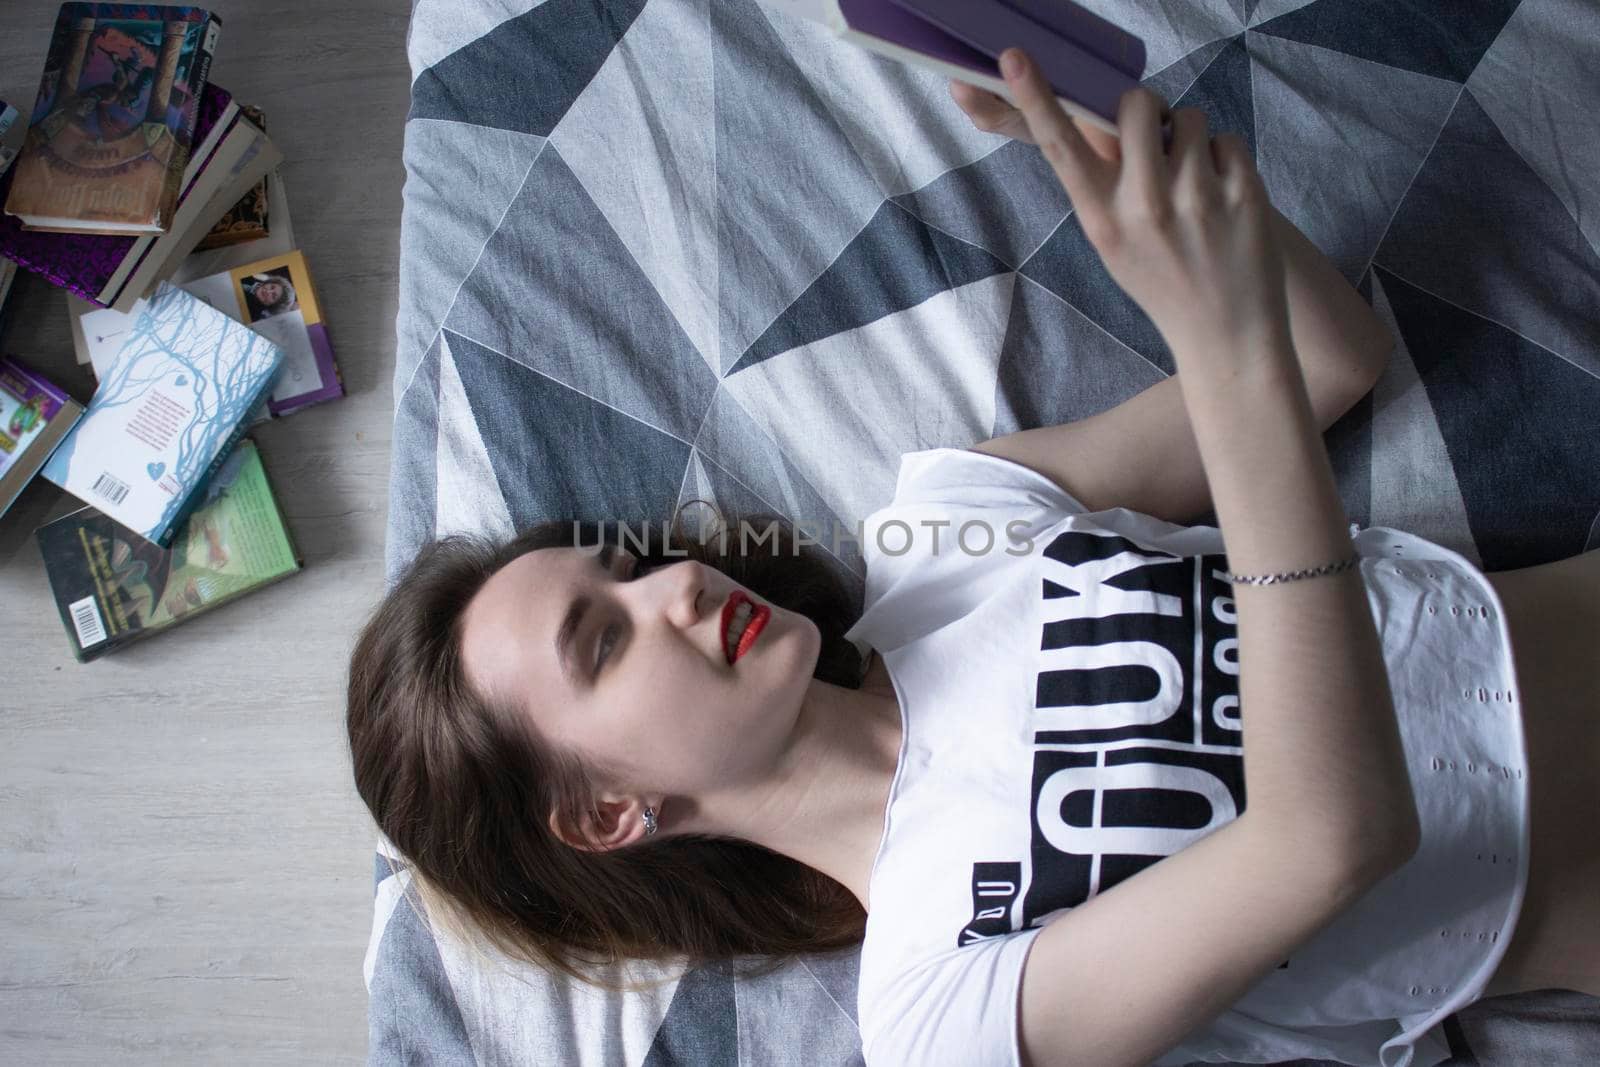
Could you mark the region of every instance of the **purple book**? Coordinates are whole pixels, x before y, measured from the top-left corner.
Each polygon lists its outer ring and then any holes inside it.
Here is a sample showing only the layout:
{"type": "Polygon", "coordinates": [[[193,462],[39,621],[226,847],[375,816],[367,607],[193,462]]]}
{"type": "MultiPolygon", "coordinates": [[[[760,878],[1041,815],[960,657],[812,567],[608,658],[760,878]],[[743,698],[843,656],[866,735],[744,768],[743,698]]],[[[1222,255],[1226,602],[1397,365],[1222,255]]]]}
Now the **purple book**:
{"type": "MultiPolygon", "coordinates": [[[[998,70],[998,57],[1007,47],[1020,46],[1036,61],[1050,86],[1077,116],[1115,134],[1120,98],[1139,85],[1147,58],[1143,40],[1069,0],[764,0],[777,7],[830,25],[855,43],[895,59],[927,67],[1004,95],[1004,81],[998,70]]],[[[1163,124],[1163,142],[1170,147],[1171,121],[1163,124]]]]}
{"type": "MultiPolygon", "coordinates": [[[[24,230],[18,217],[0,213],[0,255],[101,307],[111,304],[120,294],[120,286],[110,285],[127,259],[133,257],[132,269],[121,272],[125,279],[151,251],[159,235],[132,236],[73,234],[24,230]]],[[[221,139],[209,136],[231,103],[231,93],[209,83],[202,93],[195,125],[194,144],[214,147],[221,139]]],[[[202,157],[192,164],[193,174],[186,174],[179,202],[186,198],[203,172],[210,157],[202,157]]],[[[0,204],[5,201],[15,169],[0,178],[0,204]]]]}

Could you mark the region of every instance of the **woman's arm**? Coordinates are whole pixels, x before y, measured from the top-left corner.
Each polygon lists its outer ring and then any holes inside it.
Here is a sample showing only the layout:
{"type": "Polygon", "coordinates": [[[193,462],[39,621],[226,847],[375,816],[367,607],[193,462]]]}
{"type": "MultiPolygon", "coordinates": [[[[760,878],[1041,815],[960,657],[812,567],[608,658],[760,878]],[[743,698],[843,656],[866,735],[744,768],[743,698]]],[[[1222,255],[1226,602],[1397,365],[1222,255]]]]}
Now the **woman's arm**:
{"type": "Polygon", "coordinates": [[[1366,393],[1384,369],[1395,342],[1393,333],[1318,247],[1275,207],[1269,208],[1273,229],[1283,254],[1285,286],[1291,329],[1291,339],[1308,388],[1314,400],[1320,394],[1347,396],[1354,392],[1351,403],[1366,393]]]}
{"type": "MultiPolygon", "coordinates": [[[[1235,584],[1247,810],[1219,830],[1058,917],[1038,935],[1025,962],[1019,1004],[1019,1040],[1030,1065],[1147,1063],[1225,1008],[1416,850],[1420,831],[1381,649],[1360,570],[1266,586],[1235,584]]],[[[1143,89],[1124,94],[1119,110],[1120,160],[1092,153],[1031,63],[1008,77],[1032,131],[1078,209],[1081,225],[1114,279],[1149,313],[1173,350],[1180,386],[1233,572],[1244,575],[1290,571],[1343,560],[1352,553],[1347,524],[1291,340],[1282,254],[1265,190],[1240,137],[1206,138],[1204,113],[1186,108],[1175,114],[1172,156],[1163,159],[1157,134],[1160,100],[1143,89]]]]}
{"type": "MultiPolygon", "coordinates": [[[[1250,807],[1297,827],[1341,838],[1354,856],[1373,844],[1384,854],[1409,855],[1416,845],[1417,818],[1381,649],[1361,572],[1355,568],[1339,574],[1266,586],[1235,584],[1240,666],[1240,705],[1248,738],[1244,771],[1250,807]]],[[[1195,335],[1175,339],[1175,356],[1189,418],[1206,471],[1231,570],[1240,575],[1279,573],[1339,561],[1352,553],[1348,524],[1288,336],[1271,332],[1250,338],[1195,335]],[[1247,345],[1255,359],[1218,360],[1212,355],[1221,346],[1247,345]]]]}
{"type": "MultiPolygon", "coordinates": [[[[972,450],[1005,458],[1045,474],[1091,511],[1121,506],[1178,524],[1190,523],[1214,508],[1205,471],[1177,374],[1104,411],[1066,424],[1031,428],[996,437],[972,446],[972,450]]],[[[1393,335],[1329,261],[1292,223],[1272,208],[1275,231],[1283,247],[1285,289],[1289,313],[1291,342],[1319,432],[1326,430],[1374,387],[1394,346],[1393,335]]]]}
{"type": "MultiPolygon", "coordinates": [[[[1236,585],[1246,810],[1232,822],[1055,919],[1040,932],[1024,964],[1017,1022],[1024,1067],[1131,1067],[1149,1062],[1213,1019],[1416,851],[1419,829],[1382,656],[1360,573],[1350,572],[1271,586],[1236,585]]],[[[1230,567],[1237,574],[1276,573],[1338,560],[1351,551],[1345,519],[1286,332],[1251,337],[1198,335],[1175,339],[1186,402],[1211,482],[1230,567]],[[1214,353],[1243,351],[1255,358],[1220,362],[1214,353]]]]}

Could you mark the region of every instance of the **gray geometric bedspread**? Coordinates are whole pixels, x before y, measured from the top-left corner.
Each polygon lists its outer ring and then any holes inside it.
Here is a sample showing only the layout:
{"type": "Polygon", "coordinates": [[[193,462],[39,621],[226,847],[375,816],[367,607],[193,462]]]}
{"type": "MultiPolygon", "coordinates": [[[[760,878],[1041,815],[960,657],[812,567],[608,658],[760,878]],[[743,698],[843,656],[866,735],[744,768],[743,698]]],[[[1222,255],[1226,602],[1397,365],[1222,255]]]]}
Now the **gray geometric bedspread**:
{"type": "MultiPolygon", "coordinates": [[[[429,537],[459,529],[503,533],[552,516],[657,523],[691,498],[849,528],[891,497],[900,454],[1080,418],[1121,402],[1174,370],[1155,328],[1106,274],[1038,150],[974,130],[939,79],[835,41],[817,25],[741,0],[416,0],[408,46],[414,81],[407,129],[388,567],[391,580],[429,537]]],[[[1087,0],[1087,6],[1146,39],[1148,87],[1247,139],[1275,204],[1320,246],[1392,327],[1399,341],[1383,379],[1327,436],[1346,509],[1352,521],[1410,529],[1498,571],[1600,548],[1600,8],[1591,0],[1087,0]]],[[[368,974],[373,1062],[619,1065],[858,1065],[854,954],[801,959],[769,979],[737,982],[714,968],[685,974],[651,994],[603,995],[471,953],[427,929],[399,893],[408,875],[380,855],[368,974]]],[[[1600,1063],[1600,1001],[1550,992],[1479,1002],[1452,1021],[1453,1064],[1600,1063]]],[[[862,589],[859,548],[845,540],[839,558],[862,589]]]]}

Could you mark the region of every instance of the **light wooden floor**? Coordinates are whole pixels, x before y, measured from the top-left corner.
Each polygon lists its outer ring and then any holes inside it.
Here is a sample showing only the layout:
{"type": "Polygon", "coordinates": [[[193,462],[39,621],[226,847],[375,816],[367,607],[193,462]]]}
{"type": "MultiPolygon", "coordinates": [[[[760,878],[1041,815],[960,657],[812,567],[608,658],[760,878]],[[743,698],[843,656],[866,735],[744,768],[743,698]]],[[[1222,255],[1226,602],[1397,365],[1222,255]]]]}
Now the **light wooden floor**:
{"type": "MultiPolygon", "coordinates": [[[[50,600],[33,528],[70,507],[55,487],[35,481],[0,524],[0,831],[0,1064],[353,1063],[366,1054],[363,954],[370,928],[373,828],[353,789],[342,722],[342,689],[353,632],[380,592],[389,449],[404,116],[407,108],[406,4],[392,0],[209,0],[224,20],[212,80],[266,112],[269,134],[288,159],[283,170],[296,236],[311,265],[349,396],[254,431],[306,562],[306,571],[190,624],[90,664],[78,665],[50,600]]],[[[74,363],[61,292],[23,272],[0,329],[0,349],[33,361],[86,401],[93,383],[74,363]]],[[[0,0],[0,97],[30,110],[57,4],[0,0]]]]}

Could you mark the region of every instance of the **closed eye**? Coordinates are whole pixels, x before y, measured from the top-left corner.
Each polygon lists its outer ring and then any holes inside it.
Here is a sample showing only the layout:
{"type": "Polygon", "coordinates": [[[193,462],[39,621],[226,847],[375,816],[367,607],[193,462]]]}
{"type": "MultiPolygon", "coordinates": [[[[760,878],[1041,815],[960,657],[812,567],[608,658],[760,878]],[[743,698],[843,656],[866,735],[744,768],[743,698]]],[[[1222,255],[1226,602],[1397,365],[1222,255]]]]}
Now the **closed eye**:
{"type": "MultiPolygon", "coordinates": [[[[596,658],[595,670],[597,675],[609,658],[609,653],[615,645],[617,635],[620,629],[618,624],[613,623],[606,627],[602,634],[599,651],[596,658]]],[[[630,564],[624,580],[630,581],[640,576],[643,567],[637,556],[630,556],[630,564]]]]}

